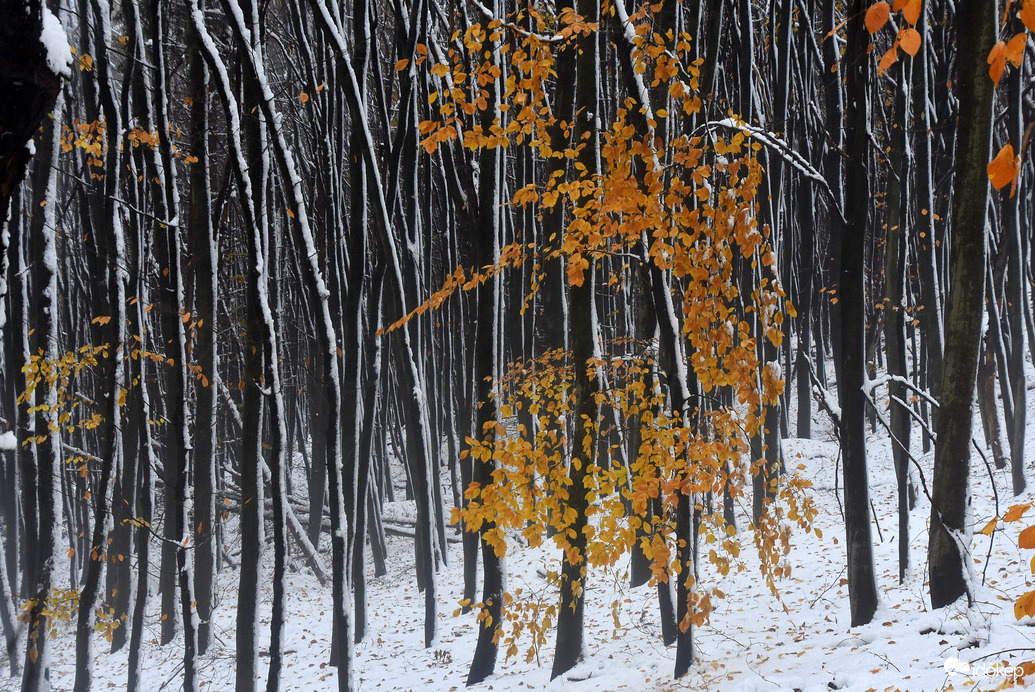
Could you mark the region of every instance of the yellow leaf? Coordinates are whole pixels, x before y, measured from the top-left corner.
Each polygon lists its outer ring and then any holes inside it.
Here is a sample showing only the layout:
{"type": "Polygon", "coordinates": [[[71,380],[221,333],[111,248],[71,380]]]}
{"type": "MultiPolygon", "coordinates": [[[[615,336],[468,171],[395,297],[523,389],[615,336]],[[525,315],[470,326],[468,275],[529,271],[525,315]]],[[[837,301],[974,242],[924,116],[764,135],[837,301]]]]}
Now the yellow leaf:
{"type": "Polygon", "coordinates": [[[994,517],[991,521],[989,521],[981,531],[981,533],[987,536],[991,535],[997,527],[998,521],[998,517],[994,517]]]}
{"type": "Polygon", "coordinates": [[[867,11],[865,17],[865,22],[867,30],[872,34],[880,30],[887,22],[889,18],[891,9],[887,2],[881,0],[870,7],[867,11]]]}

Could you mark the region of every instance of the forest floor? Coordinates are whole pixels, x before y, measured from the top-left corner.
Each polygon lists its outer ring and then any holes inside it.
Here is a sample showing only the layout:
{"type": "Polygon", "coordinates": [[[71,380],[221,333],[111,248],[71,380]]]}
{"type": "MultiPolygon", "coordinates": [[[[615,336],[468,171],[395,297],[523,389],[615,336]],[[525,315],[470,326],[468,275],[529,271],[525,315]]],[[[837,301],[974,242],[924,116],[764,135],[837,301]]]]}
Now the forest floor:
{"type": "MultiPolygon", "coordinates": [[[[1035,659],[1035,618],[1014,619],[1013,602],[1032,585],[1031,552],[1017,548],[1017,535],[1029,522],[1007,524],[990,539],[979,532],[997,513],[991,478],[980,457],[975,455],[972,474],[973,561],[978,583],[973,607],[960,604],[932,612],[927,591],[926,552],[930,505],[922,490],[910,518],[910,566],[904,583],[899,584],[895,481],[889,441],[881,430],[871,433],[869,450],[875,565],[881,604],[872,624],[850,628],[840,499],[834,486],[839,452],[829,422],[816,413],[813,440],[785,440],[786,467],[814,481],[811,492],[819,512],[813,525],[823,531],[822,539],[795,529],[788,559],[792,574],[778,583],[779,599],[770,594],[760,577],[757,555],[748,537],[739,558],[745,569],[721,579],[710,565],[703,565],[700,584],[725,591],[726,599],[717,601],[709,623],[696,630],[696,661],[689,676],[675,682],[671,677],[675,650],[661,644],[654,588],[629,589],[621,569],[614,574],[592,573],[587,593],[586,660],[570,673],[551,682],[552,633],[536,659],[524,662],[529,639],[519,641],[520,655],[498,664],[496,675],[478,687],[491,690],[779,690],[926,691],[956,689],[991,690],[1011,681],[1015,666],[1035,659]],[[950,658],[974,663],[968,673],[945,662],[950,658]]],[[[438,637],[431,648],[423,648],[423,598],[414,581],[412,539],[389,536],[389,575],[369,580],[369,637],[355,648],[356,690],[462,690],[477,636],[473,613],[454,617],[463,582],[459,543],[450,543],[449,566],[439,573],[438,637]]],[[[305,571],[290,575],[283,690],[336,690],[336,670],[326,664],[330,631],[330,592],[305,571]]],[[[203,691],[230,691],[234,684],[234,619],[237,595],[232,570],[218,574],[220,604],[215,618],[216,644],[199,662],[203,691]]],[[[182,647],[157,647],[159,623],[154,601],[144,645],[144,689],[154,692],[180,689],[182,647]]],[[[555,569],[556,550],[515,548],[507,554],[508,585],[555,603],[557,591],[541,576],[543,569],[555,569]]],[[[125,688],[127,651],[111,655],[98,639],[95,690],[125,688]]],[[[54,690],[72,689],[74,643],[72,626],[63,624],[53,650],[54,690]]],[[[1009,471],[992,470],[1001,516],[1010,504],[1033,501],[1033,492],[1012,498],[1009,471]]],[[[272,586],[267,578],[260,596],[264,625],[268,628],[272,586]]],[[[1035,426],[1028,426],[1027,459],[1035,458],[1035,426]]],[[[0,690],[16,690],[18,681],[0,677],[0,690]]],[[[920,457],[929,485],[931,453],[920,457]]],[[[1029,391],[1029,420],[1035,419],[1035,396],[1029,391]]],[[[1035,479],[1035,463],[1028,462],[1027,478],[1035,479]]],[[[920,449],[920,436],[914,432],[913,453],[920,449]]],[[[406,502],[389,509],[406,514],[406,502]]]]}

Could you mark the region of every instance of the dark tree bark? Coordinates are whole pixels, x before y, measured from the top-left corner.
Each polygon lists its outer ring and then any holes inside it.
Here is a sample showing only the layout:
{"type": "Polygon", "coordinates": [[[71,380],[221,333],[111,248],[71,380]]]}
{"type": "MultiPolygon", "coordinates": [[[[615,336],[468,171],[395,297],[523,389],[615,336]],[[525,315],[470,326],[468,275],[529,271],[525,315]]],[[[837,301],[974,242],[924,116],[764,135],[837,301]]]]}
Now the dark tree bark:
{"type": "MultiPolygon", "coordinates": [[[[906,65],[901,65],[895,89],[896,121],[892,126],[892,169],[889,173],[885,252],[885,299],[883,307],[885,322],[884,332],[887,358],[887,374],[905,379],[907,375],[905,340],[905,306],[904,301],[906,238],[910,200],[909,176],[912,164],[906,126],[909,83],[906,65]]],[[[900,583],[904,581],[909,559],[909,510],[911,506],[909,479],[909,462],[911,417],[908,409],[907,390],[903,382],[893,381],[888,385],[890,399],[889,408],[893,455],[898,492],[898,529],[899,575],[900,583]]]]}
{"type": "Polygon", "coordinates": [[[969,593],[967,583],[969,547],[966,543],[965,530],[975,380],[977,371],[983,307],[986,256],[985,231],[989,184],[986,168],[989,158],[994,87],[989,77],[986,58],[996,38],[995,5],[979,0],[964,0],[956,4],[955,24],[959,72],[952,85],[959,104],[956,150],[956,174],[953,180],[949,288],[946,310],[945,348],[934,466],[929,554],[931,603],[938,609],[969,593]]]}
{"type": "MultiPolygon", "coordinates": [[[[498,276],[481,285],[477,295],[476,334],[473,352],[473,365],[475,420],[471,437],[490,447],[494,446],[498,416],[494,385],[500,375],[496,368],[497,340],[501,320],[495,305],[500,280],[498,276]]],[[[483,582],[478,639],[467,682],[468,686],[480,683],[494,672],[498,651],[498,631],[502,624],[503,595],[505,588],[503,561],[486,537],[486,533],[497,528],[494,522],[486,522],[479,530],[483,571],[483,582]]],[[[500,228],[500,203],[501,149],[483,148],[479,154],[478,209],[474,233],[474,266],[485,266],[493,263],[498,251],[500,228]]],[[[483,115],[483,126],[488,132],[493,122],[501,116],[499,109],[498,79],[486,85],[488,106],[483,115]]],[[[473,460],[473,481],[482,488],[493,483],[492,475],[497,465],[494,458],[473,460]]],[[[493,11],[498,14],[498,7],[493,3],[493,11]]]]}
{"type": "MultiPolygon", "coordinates": [[[[584,655],[584,616],[587,569],[587,537],[583,530],[587,523],[587,500],[584,482],[590,465],[594,464],[599,413],[595,395],[600,386],[592,361],[595,354],[596,329],[593,293],[594,287],[595,261],[590,257],[581,285],[568,285],[569,338],[573,371],[572,460],[567,474],[571,482],[567,504],[575,513],[575,520],[569,528],[575,535],[570,540],[574,560],[566,552],[562,562],[560,589],[561,593],[557,621],[557,640],[551,678],[564,674],[576,665],[584,655]]],[[[590,178],[599,171],[595,114],[597,110],[599,57],[596,32],[586,32],[576,39],[575,73],[577,82],[575,96],[574,141],[582,146],[577,159],[590,178]]],[[[587,21],[598,21],[598,5],[591,0],[576,0],[576,11],[587,21]]]]}
{"type": "Polygon", "coordinates": [[[869,226],[870,192],[867,165],[869,154],[868,89],[870,61],[867,51],[870,39],[863,20],[868,3],[863,0],[856,0],[848,6],[847,37],[844,65],[846,71],[847,129],[845,172],[845,214],[847,225],[841,246],[839,304],[841,318],[839,387],[841,408],[840,435],[843,470],[848,580],[851,608],[851,625],[858,626],[870,622],[877,607],[877,593],[873,565],[869,507],[865,429],[866,398],[862,388],[866,377],[866,299],[864,291],[866,243],[869,226]]]}
{"type": "Polygon", "coordinates": [[[41,0],[28,0],[24,2],[5,2],[0,9],[0,91],[4,96],[0,103],[0,233],[6,228],[9,203],[12,195],[23,179],[32,153],[29,145],[44,117],[53,107],[62,83],[61,76],[69,77],[66,55],[51,55],[40,39],[46,12],[49,31],[61,30],[60,25],[41,0]]]}
{"type": "MultiPolygon", "coordinates": [[[[1026,488],[1024,451],[1027,415],[1027,384],[1025,376],[1024,337],[1025,282],[1022,240],[1023,234],[1023,217],[1022,200],[1026,197],[1023,188],[1004,202],[1003,231],[1008,264],[1003,311],[1006,315],[1010,335],[1008,368],[1009,382],[1003,382],[1003,388],[1010,387],[1012,415],[1006,423],[1010,445],[1012,488],[1014,496],[1019,496],[1026,488]]],[[[1008,79],[1007,109],[1009,138],[1016,148],[1023,139],[1024,115],[1022,107],[1024,71],[1028,61],[1023,61],[1018,69],[1013,69],[1008,79]]],[[[1019,183],[1030,185],[1030,178],[1020,176],[1019,183]]],[[[1024,31],[1024,27],[1015,22],[1019,30],[1024,31]]]]}
{"type": "MultiPolygon", "coordinates": [[[[33,428],[36,439],[36,469],[33,475],[35,487],[23,487],[23,493],[34,492],[38,514],[37,535],[26,535],[26,541],[34,545],[34,562],[24,567],[31,572],[28,611],[27,651],[22,680],[22,692],[43,692],[50,689],[50,646],[46,611],[56,578],[58,543],[61,531],[61,429],[58,423],[58,383],[41,379],[37,386],[35,404],[41,408],[33,415],[33,428]]],[[[24,224],[20,227],[30,235],[22,239],[34,259],[30,268],[34,290],[33,321],[29,336],[37,357],[54,364],[59,356],[58,324],[58,257],[56,229],[52,210],[58,202],[54,199],[56,174],[51,168],[58,146],[60,119],[56,117],[45,123],[41,140],[41,154],[34,177],[37,187],[29,229],[24,224]],[[50,210],[41,209],[45,205],[50,205],[50,210]]],[[[60,100],[56,110],[62,110],[60,100]]]]}
{"type": "MultiPolygon", "coordinates": [[[[919,95],[912,100],[913,121],[916,125],[916,208],[914,241],[916,245],[921,305],[918,310],[925,354],[922,370],[932,396],[938,398],[941,388],[943,347],[942,324],[936,261],[937,246],[936,241],[933,157],[934,157],[931,130],[933,113],[929,107],[930,100],[922,95],[929,93],[928,56],[933,32],[928,31],[929,3],[925,3],[916,27],[923,37],[923,48],[913,60],[913,83],[919,95]]],[[[924,452],[928,452],[929,436],[924,433],[924,452]]],[[[921,404],[923,412],[928,409],[925,401],[921,404]]],[[[937,422],[936,410],[930,420],[937,422]]]]}
{"type": "Polygon", "coordinates": [[[187,52],[190,98],[189,152],[196,159],[189,168],[189,192],[187,216],[187,237],[190,274],[193,278],[197,337],[194,353],[202,378],[198,387],[194,421],[195,439],[193,456],[194,498],[193,532],[196,538],[194,557],[194,594],[199,621],[197,637],[199,654],[204,654],[212,643],[211,617],[214,593],[213,580],[217,559],[215,535],[216,514],[215,507],[217,416],[216,410],[218,373],[216,296],[218,291],[217,268],[217,241],[212,221],[211,180],[209,174],[210,159],[207,139],[209,135],[208,76],[196,30],[187,26],[187,52]]]}

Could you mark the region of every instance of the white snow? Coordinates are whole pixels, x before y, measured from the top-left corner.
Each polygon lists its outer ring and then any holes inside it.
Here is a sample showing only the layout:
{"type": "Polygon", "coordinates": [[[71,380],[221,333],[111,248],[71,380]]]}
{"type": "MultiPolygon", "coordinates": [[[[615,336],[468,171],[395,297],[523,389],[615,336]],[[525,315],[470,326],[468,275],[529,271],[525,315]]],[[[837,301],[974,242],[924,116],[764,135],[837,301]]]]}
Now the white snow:
{"type": "MultiPolygon", "coordinates": [[[[1030,552],[1017,549],[1017,532],[1028,523],[1010,524],[990,538],[977,534],[972,546],[976,599],[971,609],[963,602],[938,611],[930,610],[925,581],[929,502],[922,495],[910,516],[912,562],[904,584],[897,581],[896,494],[891,446],[883,430],[869,436],[870,484],[875,513],[874,560],[883,604],[872,624],[851,628],[847,598],[843,526],[838,507],[838,450],[826,414],[814,413],[815,440],[789,439],[783,443],[788,470],[809,478],[820,513],[815,522],[824,538],[796,531],[787,560],[793,572],[779,584],[780,601],[758,588],[757,563],[748,544],[740,555],[745,570],[721,579],[704,563],[701,584],[722,588],[728,598],[718,601],[710,623],[696,630],[697,661],[684,681],[671,680],[674,651],[660,642],[655,588],[628,589],[623,565],[613,574],[593,572],[587,589],[587,659],[569,674],[550,681],[553,633],[535,659],[524,661],[528,638],[519,641],[520,655],[505,662],[502,650],[496,674],[474,690],[649,690],[696,689],[730,692],[764,690],[890,690],[997,689],[1022,661],[1032,660],[1032,619],[1014,620],[1012,601],[1026,589],[1030,552]],[[979,584],[990,540],[993,548],[985,585],[979,584]],[[619,600],[617,627],[612,616],[611,601],[619,600]]],[[[414,580],[412,539],[389,536],[389,574],[376,579],[368,567],[369,627],[367,639],[356,646],[355,681],[357,690],[461,690],[476,640],[475,614],[451,616],[463,589],[460,544],[450,543],[450,566],[439,574],[438,637],[432,648],[423,649],[423,599],[414,580]]],[[[330,638],[330,591],[305,570],[288,576],[289,599],[283,690],[328,691],[337,689],[335,669],[326,664],[330,638]]],[[[235,575],[231,569],[218,577],[220,605],[212,616],[216,635],[212,651],[201,658],[199,676],[207,689],[229,689],[233,683],[235,575]]],[[[558,592],[536,572],[556,568],[556,551],[513,546],[507,557],[509,586],[552,604],[558,592]]],[[[178,679],[182,647],[160,648],[147,637],[144,646],[144,690],[178,679]]],[[[97,688],[123,687],[127,663],[126,650],[114,655],[97,646],[96,681],[97,688]]],[[[976,467],[972,481],[974,526],[981,528],[995,512],[989,475],[976,467]]],[[[65,689],[75,671],[71,657],[55,655],[55,689],[65,689]]],[[[259,589],[260,620],[268,638],[272,583],[266,578],[259,589]]],[[[387,505],[385,515],[401,521],[414,517],[412,502],[387,505]]],[[[931,454],[920,455],[919,432],[914,433],[912,450],[930,474],[931,454]]],[[[1009,471],[993,471],[1000,490],[1009,486],[1009,471]]],[[[1034,499],[1031,493],[1000,503],[1004,506],[1034,499]]],[[[64,624],[56,650],[73,635],[64,624]]],[[[150,609],[147,626],[157,627],[157,608],[150,609]]],[[[260,658],[260,678],[269,659],[260,658]]],[[[226,534],[235,535],[233,515],[226,534]]]]}
{"type": "Polygon", "coordinates": [[[71,77],[72,54],[65,31],[59,20],[48,8],[44,2],[42,9],[42,26],[40,41],[45,49],[48,68],[55,74],[67,78],[71,77]]]}
{"type": "Polygon", "coordinates": [[[7,451],[13,451],[17,449],[17,437],[13,431],[7,431],[0,435],[0,450],[7,451]]]}

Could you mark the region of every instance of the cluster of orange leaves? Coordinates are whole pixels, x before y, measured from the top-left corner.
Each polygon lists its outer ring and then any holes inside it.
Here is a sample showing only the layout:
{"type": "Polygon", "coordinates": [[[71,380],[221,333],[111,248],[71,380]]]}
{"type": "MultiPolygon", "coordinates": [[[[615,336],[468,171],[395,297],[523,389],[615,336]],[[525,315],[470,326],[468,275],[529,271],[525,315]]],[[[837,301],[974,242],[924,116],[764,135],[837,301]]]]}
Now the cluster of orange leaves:
{"type": "Polygon", "coordinates": [[[28,654],[30,659],[34,664],[38,659],[39,655],[38,642],[43,629],[49,630],[49,637],[54,637],[61,623],[70,623],[78,611],[80,596],[79,589],[68,589],[52,588],[41,605],[36,597],[27,599],[22,608],[18,618],[21,623],[32,624],[28,634],[29,646],[28,654]],[[32,614],[38,607],[40,617],[33,622],[32,614]]]}
{"type": "MultiPolygon", "coordinates": [[[[86,123],[74,118],[71,129],[68,125],[62,126],[61,141],[61,148],[66,153],[76,149],[81,149],[87,154],[87,166],[102,167],[105,148],[106,130],[106,123],[102,120],[86,123]]],[[[91,175],[95,178],[100,176],[96,174],[91,175]]]]}
{"type": "Polygon", "coordinates": [[[37,354],[31,356],[29,362],[21,369],[25,379],[25,389],[17,396],[16,404],[29,406],[27,413],[32,414],[39,412],[47,414],[48,429],[45,435],[43,431],[26,441],[35,444],[43,443],[51,433],[63,430],[70,433],[77,429],[89,430],[97,427],[104,420],[98,412],[88,412],[94,402],[75,394],[74,381],[85,370],[91,369],[98,364],[98,358],[107,358],[109,349],[107,344],[100,346],[86,345],[52,359],[46,358],[42,350],[37,354]],[[36,397],[37,389],[47,393],[36,397]]]}
{"type": "MultiPolygon", "coordinates": [[[[920,48],[922,38],[914,27],[923,9],[923,0],[895,0],[892,6],[884,0],[880,0],[869,7],[865,16],[866,29],[872,34],[876,34],[888,23],[893,12],[899,12],[908,25],[899,30],[892,45],[879,60],[878,70],[881,75],[885,72],[898,60],[898,48],[902,49],[911,56],[915,56],[920,48]]],[[[1035,0],[1009,0],[1006,4],[1000,27],[1005,28],[1010,15],[1014,12],[1025,28],[1014,35],[1008,40],[999,40],[988,54],[989,76],[998,87],[1008,63],[1019,69],[1023,62],[1029,32],[1035,32],[1035,0]]],[[[987,166],[987,172],[991,183],[996,191],[1011,185],[1010,197],[1014,196],[1021,165],[1021,155],[1015,152],[1014,144],[1007,142],[987,166]]]]}
{"type": "Polygon", "coordinates": [[[878,69],[879,73],[883,74],[897,61],[899,47],[910,56],[915,56],[921,47],[921,37],[919,33],[914,27],[920,17],[923,7],[923,0],[894,0],[893,6],[882,0],[870,6],[865,16],[865,24],[867,29],[871,34],[875,34],[889,22],[892,12],[899,13],[908,25],[899,30],[892,45],[885,53],[879,62],[878,69]]]}
{"type": "MultiPolygon", "coordinates": [[[[1011,506],[1002,518],[995,517],[984,526],[981,533],[990,536],[999,528],[1000,520],[1004,523],[1017,523],[1033,504],[1029,502],[1011,506]]],[[[1014,604],[1015,617],[1018,621],[1026,615],[1035,617],[1035,589],[1021,595],[1014,604]]],[[[1018,537],[1018,547],[1022,549],[1035,549],[1035,524],[1022,530],[1018,537]]],[[[1032,573],[1035,574],[1035,557],[1033,557],[1030,565],[1032,573]]]]}
{"type": "MultiPolygon", "coordinates": [[[[998,528],[1000,523],[1017,523],[1031,507],[1032,502],[1011,505],[1002,518],[995,516],[982,528],[981,533],[991,537],[998,528]]],[[[1015,665],[1002,661],[1003,667],[1008,670],[1019,671],[1019,674],[1007,676],[1005,682],[995,689],[1005,689],[1017,686],[1024,686],[1024,680],[1035,672],[1035,661],[1026,661],[1015,665]]],[[[1021,595],[1014,603],[1014,609],[1015,619],[1020,620],[1026,616],[1035,616],[1035,590],[1030,590],[1021,595]]],[[[1018,537],[1018,547],[1022,549],[1035,549],[1035,525],[1031,525],[1022,530],[1018,537]]],[[[1032,573],[1035,574],[1035,557],[1033,557],[1030,565],[1032,573]]]]}
{"type": "MultiPolygon", "coordinates": [[[[766,274],[776,262],[765,229],[757,224],[755,198],[764,173],[755,155],[760,147],[741,132],[711,140],[680,134],[656,136],[657,118],[674,120],[673,133],[703,106],[696,89],[700,63],[688,61],[691,36],[662,36],[652,29],[652,7],[644,4],[634,16],[634,68],[652,88],[666,89],[671,107],[653,112],[646,137],[635,124],[640,106],[630,97],[600,134],[602,170],[594,176],[578,161],[586,136],[559,151],[552,135],[558,128],[570,142],[574,124],[556,120],[547,93],[555,72],[556,52],[567,40],[598,28],[569,10],[554,18],[530,9],[510,24],[499,20],[466,29],[459,44],[429,69],[441,86],[428,97],[437,114],[418,125],[428,154],[453,141],[467,148],[527,146],[543,161],[566,158],[568,171],[516,190],[511,203],[541,213],[562,205],[567,220],[563,238],[547,247],[516,243],[504,249],[495,264],[476,270],[456,269],[426,302],[386,330],[439,305],[455,291],[472,289],[503,270],[534,258],[532,292],[538,288],[545,259],[562,257],[570,285],[580,286],[596,260],[634,254],[672,276],[688,365],[706,398],[684,419],[665,405],[650,345],[636,354],[607,355],[576,365],[565,352],[551,351],[530,362],[517,363],[495,384],[497,415],[461,454],[494,466],[491,484],[468,486],[465,507],[453,509],[452,521],[479,532],[501,557],[515,535],[534,548],[550,536],[569,563],[611,570],[636,545],[651,561],[654,581],[665,581],[682,571],[673,549],[676,545],[674,510],[680,497],[743,496],[746,479],[763,468],[749,459],[749,438],[762,430],[764,405],[775,401],[784,387],[777,371],[758,362],[758,339],[782,342],[785,312],[794,315],[779,281],[766,274]],[[615,446],[602,448],[585,470],[585,555],[576,546],[577,509],[572,507],[569,466],[581,470],[586,458],[572,452],[587,440],[614,439],[593,420],[573,421],[574,367],[584,367],[605,385],[597,395],[600,421],[617,421],[623,437],[636,427],[641,444],[624,464],[615,446]],[[502,79],[502,98],[489,126],[483,125],[490,101],[489,85],[502,79]],[[740,294],[736,272],[753,271],[759,278],[751,295],[740,294]],[[720,406],[708,394],[719,388],[733,393],[734,406],[720,406]],[[540,32],[513,29],[531,24],[540,32]],[[506,78],[497,60],[507,61],[506,78]]],[[[808,529],[816,512],[805,492],[809,482],[795,477],[784,482],[754,536],[766,582],[775,591],[775,578],[785,575],[790,521],[808,529]]],[[[504,595],[504,623],[494,623],[510,657],[518,654],[517,637],[523,630],[534,636],[526,658],[536,656],[557,609],[520,590],[504,595]]],[[[709,503],[703,512],[702,535],[718,574],[741,568],[739,537],[709,503]]],[[[692,589],[683,628],[706,621],[719,589],[692,589]]],[[[418,46],[417,65],[429,58],[418,46]]],[[[693,588],[694,574],[680,575],[693,588]]]]}
{"type": "MultiPolygon", "coordinates": [[[[1000,40],[993,47],[988,57],[989,76],[997,86],[1009,62],[1016,70],[1021,67],[1028,41],[1028,32],[1035,32],[1035,0],[1014,0],[1007,3],[1001,26],[1005,27],[1011,10],[1016,8],[1016,15],[1026,28],[1017,33],[1008,41],[1000,40]]],[[[1010,197],[1014,196],[1021,167],[1021,154],[1016,153],[1012,143],[1007,142],[988,165],[987,170],[991,183],[996,190],[1000,190],[1010,184],[1010,197]]],[[[1025,146],[1028,139],[1026,135],[1025,146]]]]}

